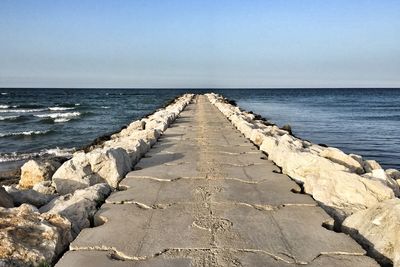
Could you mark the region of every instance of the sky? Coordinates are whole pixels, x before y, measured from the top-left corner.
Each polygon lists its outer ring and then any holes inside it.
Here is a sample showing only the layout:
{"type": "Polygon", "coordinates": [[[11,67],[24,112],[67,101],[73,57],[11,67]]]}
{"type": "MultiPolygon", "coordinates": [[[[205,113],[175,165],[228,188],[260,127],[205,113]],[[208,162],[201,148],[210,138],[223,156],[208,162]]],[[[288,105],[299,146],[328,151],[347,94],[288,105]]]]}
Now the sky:
{"type": "Polygon", "coordinates": [[[357,87],[400,87],[400,1],[396,0],[240,0],[204,0],[200,1],[182,0],[75,0],[0,0],[0,87],[63,87],[170,88],[246,88],[357,87]]]}

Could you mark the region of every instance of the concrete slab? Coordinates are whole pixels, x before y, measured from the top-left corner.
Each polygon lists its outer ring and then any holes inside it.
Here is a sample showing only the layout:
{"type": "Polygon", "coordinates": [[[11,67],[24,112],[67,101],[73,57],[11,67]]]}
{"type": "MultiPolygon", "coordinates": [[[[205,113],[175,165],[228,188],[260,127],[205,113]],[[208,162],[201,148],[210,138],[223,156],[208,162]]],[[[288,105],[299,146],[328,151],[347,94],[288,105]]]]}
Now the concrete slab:
{"type": "MultiPolygon", "coordinates": [[[[211,180],[207,180],[199,178],[195,179],[179,179],[171,181],[161,181],[145,178],[125,179],[119,184],[124,188],[129,188],[124,191],[115,192],[105,201],[108,203],[141,203],[148,206],[160,205],[166,205],[174,203],[183,203],[196,201],[202,194],[207,196],[210,201],[219,203],[246,204],[258,206],[261,210],[263,206],[270,206],[275,207],[285,205],[318,205],[311,197],[307,195],[288,192],[290,188],[300,191],[299,186],[288,178],[282,175],[281,181],[267,180],[256,184],[246,183],[236,180],[229,179],[211,180]]],[[[204,201],[208,200],[203,197],[204,201]]]]}
{"type": "Polygon", "coordinates": [[[185,249],[210,247],[211,233],[193,225],[197,218],[195,217],[207,209],[199,205],[173,205],[165,209],[149,209],[132,204],[114,205],[116,204],[104,204],[95,217],[95,223],[104,222],[104,224],[94,228],[84,229],[70,245],[70,250],[114,250],[126,257],[153,257],[167,249],[172,248],[176,248],[185,249]]]}
{"type": "Polygon", "coordinates": [[[299,262],[309,262],[322,253],[358,254],[362,255],[366,252],[347,235],[327,230],[321,226],[323,221],[331,219],[320,207],[296,206],[292,206],[284,207],[274,211],[260,211],[250,207],[240,206],[233,208],[229,206],[222,205],[213,205],[214,214],[229,221],[229,234],[221,232],[216,239],[218,246],[240,249],[261,250],[283,258],[288,260],[295,259],[299,262]]]}

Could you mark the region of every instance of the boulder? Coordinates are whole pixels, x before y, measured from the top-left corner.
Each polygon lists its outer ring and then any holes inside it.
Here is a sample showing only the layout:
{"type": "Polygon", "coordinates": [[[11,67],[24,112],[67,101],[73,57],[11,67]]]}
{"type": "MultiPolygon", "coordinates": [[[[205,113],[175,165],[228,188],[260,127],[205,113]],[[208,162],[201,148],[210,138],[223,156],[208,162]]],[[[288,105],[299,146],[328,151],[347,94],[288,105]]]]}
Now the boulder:
{"type": "Polygon", "coordinates": [[[34,185],[32,189],[38,192],[43,194],[50,195],[56,194],[56,188],[53,186],[52,181],[43,181],[34,185]]]}
{"type": "Polygon", "coordinates": [[[366,248],[368,252],[376,258],[382,264],[400,266],[400,199],[390,199],[377,204],[366,210],[360,211],[350,216],[343,222],[342,229],[344,232],[349,234],[366,248]]]}
{"type": "Polygon", "coordinates": [[[346,217],[358,211],[367,209],[382,201],[394,198],[394,194],[392,190],[380,182],[363,178],[356,174],[344,171],[328,170],[321,170],[317,171],[311,168],[304,167],[295,171],[298,176],[303,171],[304,179],[304,191],[312,196],[316,200],[324,206],[328,208],[327,212],[331,214],[334,218],[340,222],[346,217]]]}
{"type": "Polygon", "coordinates": [[[400,196],[400,189],[398,184],[396,181],[386,174],[386,172],[382,169],[376,169],[371,172],[372,173],[367,173],[362,176],[369,179],[370,179],[379,181],[384,184],[391,188],[394,192],[396,196],[400,196]]]}
{"type": "Polygon", "coordinates": [[[366,179],[354,173],[349,173],[348,168],[340,164],[335,163],[330,160],[306,151],[302,147],[302,145],[293,136],[285,135],[279,139],[272,137],[266,137],[260,149],[268,154],[269,158],[282,168],[283,173],[288,175],[303,185],[305,192],[311,195],[337,220],[342,221],[346,216],[374,205],[379,202],[394,197],[394,193],[390,188],[378,181],[366,179]]]}
{"type": "Polygon", "coordinates": [[[24,203],[25,203],[38,207],[40,207],[46,204],[52,200],[55,196],[56,195],[48,195],[40,193],[32,189],[28,189],[22,190],[18,189],[13,186],[7,186],[5,188],[8,193],[12,198],[15,206],[18,206],[24,203]]]}
{"type": "Polygon", "coordinates": [[[353,158],[355,160],[360,163],[361,166],[364,166],[364,161],[362,157],[362,156],[355,154],[349,154],[349,156],[353,158]]]}
{"type": "Polygon", "coordinates": [[[14,207],[13,199],[12,198],[2,186],[0,186],[0,207],[9,208],[10,208],[14,207]]]}
{"type": "Polygon", "coordinates": [[[118,182],[132,169],[132,165],[131,160],[128,154],[124,149],[120,148],[110,149],[96,149],[86,154],[86,156],[90,164],[92,172],[105,181],[114,188],[118,187],[118,182]]]}
{"type": "Polygon", "coordinates": [[[263,130],[259,129],[253,129],[251,133],[250,139],[255,145],[260,146],[263,142],[265,138],[266,135],[263,130]]]}
{"type": "Polygon", "coordinates": [[[21,168],[21,178],[19,182],[20,187],[25,188],[31,188],[37,183],[44,181],[51,180],[51,178],[55,172],[61,165],[58,161],[50,160],[30,160],[24,164],[21,168]]]}
{"type": "Polygon", "coordinates": [[[53,176],[53,182],[58,193],[63,194],[71,193],[78,189],[81,189],[99,183],[106,182],[114,188],[116,188],[119,182],[132,168],[132,160],[126,151],[122,148],[118,147],[119,148],[97,148],[87,153],[82,152],[78,153],[75,153],[71,160],[64,163],[56,172],[53,176]]]}
{"type": "Polygon", "coordinates": [[[60,196],[54,199],[46,205],[40,208],[40,213],[55,214],[63,216],[71,222],[72,226],[72,233],[75,238],[83,228],[90,227],[90,223],[99,205],[104,202],[105,198],[111,193],[111,187],[105,183],[100,184],[97,184],[84,189],[77,190],[72,194],[60,196]]]}
{"type": "Polygon", "coordinates": [[[68,220],[58,215],[50,214],[40,214],[35,207],[24,204],[17,208],[0,208],[0,266],[37,266],[41,264],[44,266],[51,266],[61,253],[65,251],[72,240],[71,229],[71,225],[68,220]]]}
{"type": "Polygon", "coordinates": [[[378,162],[374,160],[365,160],[363,166],[366,173],[372,172],[374,170],[382,169],[382,168],[378,162]]]}
{"type": "Polygon", "coordinates": [[[363,166],[360,163],[360,162],[336,148],[329,147],[321,152],[320,156],[327,158],[334,162],[342,165],[347,167],[349,170],[358,174],[363,174],[364,172],[363,166]]]}
{"type": "Polygon", "coordinates": [[[89,160],[86,156],[85,152],[80,151],[75,153],[74,153],[72,158],[64,163],[54,174],[52,178],[55,187],[58,193],[63,194],[71,193],[78,189],[82,189],[97,183],[103,182],[104,180],[92,171],[89,160]]]}
{"type": "Polygon", "coordinates": [[[399,171],[395,169],[389,169],[385,170],[386,174],[390,177],[395,180],[399,180],[400,178],[400,171],[399,171]]]}

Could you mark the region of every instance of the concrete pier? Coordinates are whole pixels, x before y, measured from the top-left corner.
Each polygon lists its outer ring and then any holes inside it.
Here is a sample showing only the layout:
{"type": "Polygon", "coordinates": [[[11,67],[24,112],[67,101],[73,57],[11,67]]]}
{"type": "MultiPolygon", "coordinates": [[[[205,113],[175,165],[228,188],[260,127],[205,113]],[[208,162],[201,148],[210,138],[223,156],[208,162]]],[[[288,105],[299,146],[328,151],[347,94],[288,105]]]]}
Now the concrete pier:
{"type": "Polygon", "coordinates": [[[153,147],[119,185],[121,190],[112,194],[96,214],[93,228],[84,229],[70,245],[70,249],[55,266],[290,266],[297,265],[320,266],[378,266],[355,241],[345,234],[328,230],[321,225],[330,218],[309,195],[298,193],[302,190],[295,182],[285,175],[255,146],[238,132],[220,111],[203,96],[196,96],[192,104],[188,105],[178,118],[153,147]]]}

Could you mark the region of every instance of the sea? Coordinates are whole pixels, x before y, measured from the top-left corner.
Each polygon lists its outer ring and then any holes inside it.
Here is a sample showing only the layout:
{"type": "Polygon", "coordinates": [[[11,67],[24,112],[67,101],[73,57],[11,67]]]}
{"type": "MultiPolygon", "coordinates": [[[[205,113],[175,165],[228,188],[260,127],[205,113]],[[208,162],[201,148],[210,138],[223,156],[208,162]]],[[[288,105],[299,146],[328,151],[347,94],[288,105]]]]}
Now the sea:
{"type": "Polygon", "coordinates": [[[400,169],[400,89],[357,89],[351,88],[329,89],[231,89],[84,89],[29,88],[1,88],[0,93],[0,169],[9,164],[44,155],[67,156],[76,150],[90,143],[97,137],[117,131],[127,124],[148,114],[161,107],[179,95],[188,92],[199,93],[214,92],[219,93],[234,101],[242,108],[258,114],[279,126],[289,124],[294,134],[302,139],[339,148],[346,152],[362,155],[366,159],[376,159],[383,167],[400,169]]]}

